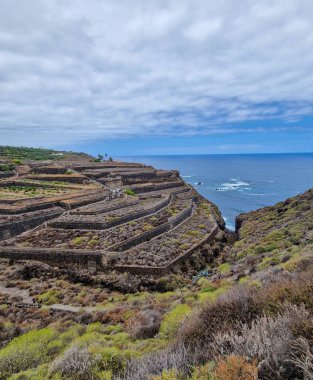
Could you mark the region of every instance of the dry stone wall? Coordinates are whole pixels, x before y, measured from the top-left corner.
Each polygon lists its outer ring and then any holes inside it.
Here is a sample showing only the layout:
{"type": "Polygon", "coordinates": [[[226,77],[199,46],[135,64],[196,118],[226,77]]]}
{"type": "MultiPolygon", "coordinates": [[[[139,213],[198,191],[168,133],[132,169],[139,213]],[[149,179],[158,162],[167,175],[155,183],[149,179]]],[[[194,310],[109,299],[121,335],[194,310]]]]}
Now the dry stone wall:
{"type": "Polygon", "coordinates": [[[35,216],[26,216],[21,220],[16,221],[12,220],[6,223],[0,223],[0,240],[8,239],[21,233],[36,227],[45,222],[49,220],[57,217],[61,215],[63,211],[61,208],[55,208],[51,210],[45,210],[48,212],[42,212],[41,215],[35,216]]]}
{"type": "MultiPolygon", "coordinates": [[[[156,212],[161,209],[167,206],[170,202],[170,197],[167,197],[156,205],[151,207],[144,208],[138,206],[138,211],[135,209],[136,205],[134,206],[127,207],[127,209],[133,209],[133,212],[128,212],[129,210],[124,215],[119,217],[115,217],[110,220],[110,215],[109,218],[105,218],[105,213],[103,219],[98,216],[90,216],[87,219],[86,215],[68,215],[62,216],[62,220],[55,220],[48,223],[49,227],[55,228],[70,229],[88,229],[99,230],[111,228],[118,225],[126,223],[130,221],[138,219],[156,212]]],[[[123,210],[123,208],[115,211],[123,210]]]]}
{"type": "MultiPolygon", "coordinates": [[[[49,181],[60,179],[66,183],[61,195],[53,197],[46,196],[43,190],[33,192],[44,196],[15,201],[3,198],[0,203],[0,257],[13,260],[37,260],[60,266],[75,266],[93,271],[127,271],[131,273],[162,275],[189,258],[200,247],[215,236],[219,228],[216,223],[214,213],[201,197],[194,197],[195,191],[180,179],[178,171],[157,170],[151,167],[138,164],[116,163],[94,163],[71,167],[91,177],[88,185],[69,185],[74,178],[87,179],[79,174],[69,175],[65,174],[69,165],[59,166],[50,162],[45,166],[32,167],[36,175],[30,176],[32,180],[45,179],[49,181]],[[129,188],[136,193],[134,197],[123,195],[124,192],[117,188],[122,182],[124,190],[129,188]],[[106,188],[99,182],[108,183],[112,189],[106,188]],[[15,237],[24,232],[21,236],[15,237]]],[[[17,181],[11,181],[13,186],[29,186],[33,184],[37,188],[47,188],[51,185],[29,180],[29,173],[17,181]]],[[[0,180],[0,188],[7,186],[10,181],[0,180]]]]}

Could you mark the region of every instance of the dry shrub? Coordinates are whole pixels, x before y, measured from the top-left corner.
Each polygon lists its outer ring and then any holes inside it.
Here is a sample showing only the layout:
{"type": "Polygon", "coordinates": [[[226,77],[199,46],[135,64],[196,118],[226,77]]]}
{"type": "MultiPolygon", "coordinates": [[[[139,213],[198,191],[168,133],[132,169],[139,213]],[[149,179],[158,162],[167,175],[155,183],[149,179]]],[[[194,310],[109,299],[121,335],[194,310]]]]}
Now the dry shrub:
{"type": "Polygon", "coordinates": [[[210,303],[205,306],[197,313],[195,313],[183,322],[178,334],[180,340],[192,347],[208,345],[216,331],[228,331],[236,328],[238,321],[247,322],[258,316],[259,312],[254,309],[253,301],[255,290],[242,287],[241,285],[230,290],[219,298],[215,303],[210,303]]]}
{"type": "Polygon", "coordinates": [[[258,307],[264,311],[274,312],[279,310],[283,304],[287,302],[298,305],[303,304],[309,310],[313,310],[313,271],[310,271],[302,273],[282,274],[273,281],[266,284],[260,291],[255,294],[254,302],[258,307]]]}
{"type": "Polygon", "coordinates": [[[79,380],[85,380],[92,379],[92,373],[91,371],[94,364],[93,360],[87,348],[81,348],[77,346],[74,346],[65,351],[63,355],[55,360],[52,364],[50,369],[52,373],[59,373],[66,378],[74,379],[79,380]]]}
{"type": "Polygon", "coordinates": [[[192,346],[209,344],[215,331],[221,331],[223,332],[237,329],[238,321],[242,323],[248,323],[261,316],[266,312],[271,314],[279,312],[284,309],[286,302],[297,305],[304,304],[307,310],[313,311],[313,272],[308,273],[296,273],[291,275],[287,278],[283,277],[278,278],[275,282],[269,284],[259,289],[239,285],[231,289],[226,293],[219,297],[215,303],[209,303],[205,306],[199,312],[195,313],[183,323],[179,333],[180,338],[184,343],[192,346]]]}
{"type": "Polygon", "coordinates": [[[159,331],[161,323],[162,317],[161,313],[156,310],[146,310],[138,313],[133,317],[129,319],[126,323],[126,330],[129,334],[132,339],[142,339],[151,338],[155,336],[159,331]]]}
{"type": "Polygon", "coordinates": [[[284,312],[274,317],[264,316],[255,320],[250,324],[240,324],[239,331],[219,332],[214,335],[211,347],[213,352],[218,356],[234,355],[246,357],[250,360],[257,360],[260,378],[269,380],[282,378],[287,379],[294,379],[301,375],[300,371],[291,364],[291,359],[295,357],[294,343],[297,337],[292,334],[295,327],[300,326],[309,321],[310,321],[313,328],[313,321],[308,312],[304,307],[299,307],[290,305],[285,307],[284,312]]]}
{"type": "Polygon", "coordinates": [[[313,352],[312,348],[309,343],[305,338],[301,337],[294,342],[292,347],[294,350],[293,358],[289,360],[298,368],[300,369],[302,373],[305,380],[313,380],[313,352]]]}
{"type": "Polygon", "coordinates": [[[279,277],[278,281],[260,288],[237,286],[218,298],[217,302],[207,304],[203,308],[186,319],[179,330],[176,340],[165,350],[144,357],[139,360],[130,362],[125,379],[149,379],[149,375],[160,375],[164,369],[170,369],[175,368],[186,376],[190,375],[194,366],[202,365],[216,359],[221,361],[223,357],[233,356],[246,358],[249,363],[256,363],[259,379],[269,380],[282,379],[294,380],[299,379],[313,380],[308,374],[312,367],[311,360],[311,351],[295,349],[295,345],[299,338],[303,338],[309,348],[313,345],[313,318],[312,313],[313,307],[313,278],[312,273],[303,274],[295,273],[287,278],[279,277]]]}
{"type": "Polygon", "coordinates": [[[123,379],[132,380],[145,380],[153,378],[153,376],[161,375],[165,371],[169,371],[173,368],[180,372],[189,372],[189,363],[191,362],[188,357],[188,351],[184,345],[177,345],[174,349],[170,348],[168,349],[164,349],[156,353],[144,356],[140,359],[133,359],[129,361],[126,371],[124,375],[123,379]]]}
{"type": "Polygon", "coordinates": [[[110,323],[115,325],[119,323],[123,323],[126,321],[127,317],[128,309],[125,307],[117,307],[111,310],[110,310],[103,314],[103,316],[101,320],[104,323],[110,323]]]}
{"type": "Polygon", "coordinates": [[[223,359],[218,361],[214,374],[217,380],[258,380],[258,371],[256,366],[254,362],[250,363],[242,356],[231,355],[223,359]]]}

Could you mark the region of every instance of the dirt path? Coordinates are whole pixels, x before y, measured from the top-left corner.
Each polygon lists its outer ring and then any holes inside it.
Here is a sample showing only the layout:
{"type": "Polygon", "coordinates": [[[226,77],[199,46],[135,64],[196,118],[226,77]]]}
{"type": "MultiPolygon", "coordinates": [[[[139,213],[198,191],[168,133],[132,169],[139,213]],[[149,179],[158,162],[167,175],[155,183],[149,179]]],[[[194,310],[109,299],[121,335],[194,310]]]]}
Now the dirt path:
{"type": "Polygon", "coordinates": [[[13,287],[7,287],[2,283],[0,283],[0,293],[8,295],[11,297],[18,297],[22,298],[22,302],[28,305],[33,305],[35,304],[32,297],[29,295],[29,291],[26,289],[21,289],[13,287]]]}

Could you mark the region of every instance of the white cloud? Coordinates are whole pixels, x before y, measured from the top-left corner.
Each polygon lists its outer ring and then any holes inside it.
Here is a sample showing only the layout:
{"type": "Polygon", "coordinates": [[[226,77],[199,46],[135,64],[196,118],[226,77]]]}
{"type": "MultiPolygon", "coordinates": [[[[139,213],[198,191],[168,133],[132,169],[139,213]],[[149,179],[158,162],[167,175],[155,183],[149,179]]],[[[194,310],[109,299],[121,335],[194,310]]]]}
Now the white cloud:
{"type": "Polygon", "coordinates": [[[229,0],[214,2],[205,1],[141,0],[102,1],[98,0],[67,2],[60,0],[0,0],[0,143],[57,144],[96,139],[110,136],[133,135],[185,135],[215,133],[227,133],[226,123],[273,118],[295,119],[313,112],[313,26],[312,22],[313,2],[309,0],[261,0],[254,3],[248,0],[243,0],[239,3],[229,0]]]}

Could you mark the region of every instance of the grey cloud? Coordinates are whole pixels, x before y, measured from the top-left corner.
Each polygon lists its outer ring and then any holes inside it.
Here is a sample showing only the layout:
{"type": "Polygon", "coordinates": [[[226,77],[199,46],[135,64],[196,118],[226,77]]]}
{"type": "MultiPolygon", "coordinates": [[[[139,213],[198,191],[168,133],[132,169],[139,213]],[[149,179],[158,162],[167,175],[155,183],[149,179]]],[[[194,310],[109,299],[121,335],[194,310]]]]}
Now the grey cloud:
{"type": "Polygon", "coordinates": [[[60,0],[0,0],[0,143],[46,143],[57,144],[111,136],[140,135],[184,135],[216,133],[227,133],[231,128],[223,126],[228,123],[275,118],[291,120],[313,113],[313,26],[312,22],[313,4],[311,0],[262,0],[257,2],[222,0],[218,2],[199,1],[141,0],[102,1],[98,0],[67,2],[60,0]]]}

